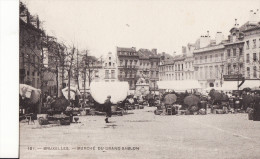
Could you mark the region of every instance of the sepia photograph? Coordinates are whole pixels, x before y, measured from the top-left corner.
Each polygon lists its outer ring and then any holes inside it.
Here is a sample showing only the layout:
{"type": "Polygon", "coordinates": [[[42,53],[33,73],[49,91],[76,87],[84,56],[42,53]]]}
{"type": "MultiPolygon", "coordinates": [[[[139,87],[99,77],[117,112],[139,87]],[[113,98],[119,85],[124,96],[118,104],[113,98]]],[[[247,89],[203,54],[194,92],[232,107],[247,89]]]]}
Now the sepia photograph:
{"type": "MultiPolygon", "coordinates": [[[[18,21],[19,44],[16,56],[19,60],[19,84],[19,109],[16,114],[19,115],[19,159],[79,159],[83,158],[96,159],[146,159],[170,158],[179,159],[260,159],[260,0],[229,0],[225,1],[203,0],[172,0],[106,0],[19,0],[17,8],[19,10],[18,21]]],[[[12,95],[18,98],[18,93],[12,95]]]]}

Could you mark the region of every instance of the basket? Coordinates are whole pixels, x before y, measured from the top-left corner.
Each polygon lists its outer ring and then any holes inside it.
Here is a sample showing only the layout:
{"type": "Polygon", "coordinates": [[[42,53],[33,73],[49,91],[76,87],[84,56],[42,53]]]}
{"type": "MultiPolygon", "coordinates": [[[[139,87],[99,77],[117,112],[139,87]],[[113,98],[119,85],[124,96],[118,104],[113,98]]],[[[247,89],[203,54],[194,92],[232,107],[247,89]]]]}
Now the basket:
{"type": "Polygon", "coordinates": [[[38,120],[39,125],[45,125],[49,124],[48,119],[44,119],[43,117],[39,117],[38,120]]]}

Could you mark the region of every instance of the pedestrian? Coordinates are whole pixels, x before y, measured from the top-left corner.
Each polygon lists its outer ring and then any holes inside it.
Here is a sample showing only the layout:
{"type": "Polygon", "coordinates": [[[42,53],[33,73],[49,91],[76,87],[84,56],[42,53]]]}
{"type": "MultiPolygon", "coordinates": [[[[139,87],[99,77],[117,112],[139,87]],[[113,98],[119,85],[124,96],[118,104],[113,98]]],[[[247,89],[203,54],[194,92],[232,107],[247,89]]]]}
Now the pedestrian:
{"type": "Polygon", "coordinates": [[[111,98],[110,94],[109,96],[108,94],[106,101],[105,99],[104,107],[106,114],[105,122],[108,123],[109,123],[108,120],[108,118],[112,116],[111,108],[112,104],[110,100],[111,98]]]}

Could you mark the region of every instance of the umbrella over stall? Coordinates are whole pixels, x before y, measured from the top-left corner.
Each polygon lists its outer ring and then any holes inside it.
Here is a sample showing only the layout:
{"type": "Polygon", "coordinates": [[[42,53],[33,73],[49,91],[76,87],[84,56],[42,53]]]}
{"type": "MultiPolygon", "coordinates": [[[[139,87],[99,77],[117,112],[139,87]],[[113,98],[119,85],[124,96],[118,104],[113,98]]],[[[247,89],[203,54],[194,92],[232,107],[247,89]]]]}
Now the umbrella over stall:
{"type": "Polygon", "coordinates": [[[192,106],[197,106],[200,100],[197,96],[193,95],[191,95],[184,98],[184,104],[188,105],[189,107],[192,106]]]}
{"type": "Polygon", "coordinates": [[[164,103],[167,104],[172,104],[176,102],[177,98],[178,97],[174,94],[167,94],[164,98],[164,103]]]}

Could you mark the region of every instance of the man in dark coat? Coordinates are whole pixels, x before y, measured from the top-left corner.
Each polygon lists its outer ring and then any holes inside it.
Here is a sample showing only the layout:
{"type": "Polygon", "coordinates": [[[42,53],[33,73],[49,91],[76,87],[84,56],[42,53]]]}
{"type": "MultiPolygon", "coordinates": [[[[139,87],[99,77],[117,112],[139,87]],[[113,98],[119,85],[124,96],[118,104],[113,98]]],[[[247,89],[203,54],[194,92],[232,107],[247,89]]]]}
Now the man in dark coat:
{"type": "Polygon", "coordinates": [[[106,115],[105,122],[108,123],[109,123],[108,120],[109,116],[110,118],[112,114],[111,109],[112,104],[110,100],[112,98],[110,97],[112,96],[108,95],[106,100],[105,101],[104,105],[104,109],[106,113],[106,115]]]}

